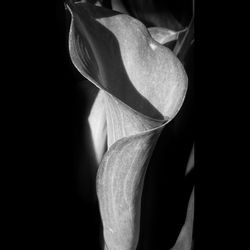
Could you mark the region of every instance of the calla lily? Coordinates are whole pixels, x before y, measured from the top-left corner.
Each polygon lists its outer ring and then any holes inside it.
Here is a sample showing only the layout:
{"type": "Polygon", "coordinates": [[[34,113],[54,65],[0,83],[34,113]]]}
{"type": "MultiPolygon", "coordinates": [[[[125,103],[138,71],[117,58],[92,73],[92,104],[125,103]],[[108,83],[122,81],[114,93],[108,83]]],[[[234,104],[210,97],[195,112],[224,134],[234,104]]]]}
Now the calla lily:
{"type": "MultiPolygon", "coordinates": [[[[144,178],[149,161],[161,132],[168,122],[174,118],[180,109],[184,100],[187,89],[188,79],[182,64],[172,51],[162,45],[152,38],[149,32],[141,22],[131,16],[83,2],[69,2],[67,5],[72,17],[69,35],[69,49],[72,62],[81,74],[100,90],[95,102],[97,108],[93,112],[100,112],[101,125],[96,126],[107,132],[107,152],[102,156],[104,152],[98,156],[100,164],[97,174],[96,185],[102,221],[105,244],[105,249],[114,250],[123,250],[136,249],[139,235],[140,215],[140,205],[144,178]]],[[[89,121],[95,123],[90,115],[89,121]]]]}

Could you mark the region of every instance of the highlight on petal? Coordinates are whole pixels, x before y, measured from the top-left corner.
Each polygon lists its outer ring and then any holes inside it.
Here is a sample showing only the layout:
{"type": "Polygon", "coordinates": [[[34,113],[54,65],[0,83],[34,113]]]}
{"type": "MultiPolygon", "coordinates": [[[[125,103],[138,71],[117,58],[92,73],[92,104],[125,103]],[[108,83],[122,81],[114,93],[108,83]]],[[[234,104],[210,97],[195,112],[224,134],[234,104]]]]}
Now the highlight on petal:
{"type": "Polygon", "coordinates": [[[104,91],[100,90],[97,95],[91,109],[88,119],[88,121],[91,133],[93,144],[96,160],[97,163],[100,164],[102,158],[106,150],[107,134],[106,114],[105,107],[103,92],[104,91]]]}
{"type": "Polygon", "coordinates": [[[139,235],[140,215],[140,203],[145,173],[156,142],[164,126],[177,114],[183,103],[187,89],[187,76],[181,63],[172,51],[155,41],[142,23],[130,16],[86,3],[68,3],[72,18],[69,35],[69,49],[72,62],[82,75],[100,89],[100,95],[96,100],[92,110],[94,115],[88,120],[93,123],[97,123],[93,138],[101,138],[98,130],[103,131],[106,123],[108,149],[102,158],[97,174],[96,183],[106,249],[113,250],[117,249],[122,250],[136,249],[139,235]],[[100,114],[100,123],[96,120],[99,116],[95,114],[100,114]]]}

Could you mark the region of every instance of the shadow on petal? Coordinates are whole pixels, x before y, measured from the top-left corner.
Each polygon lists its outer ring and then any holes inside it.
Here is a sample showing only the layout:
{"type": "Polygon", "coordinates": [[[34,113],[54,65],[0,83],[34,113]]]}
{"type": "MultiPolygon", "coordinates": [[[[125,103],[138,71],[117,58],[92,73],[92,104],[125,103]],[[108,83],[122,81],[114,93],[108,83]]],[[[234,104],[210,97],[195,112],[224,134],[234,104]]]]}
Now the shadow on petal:
{"type": "Polygon", "coordinates": [[[172,94],[181,96],[185,96],[186,86],[181,84],[186,81],[181,64],[171,51],[162,46],[157,46],[154,50],[150,45],[154,43],[144,25],[138,21],[128,16],[102,8],[85,4],[79,4],[76,6],[71,6],[73,19],[70,34],[70,53],[73,63],[83,76],[92,82],[98,87],[103,89],[111,94],[133,109],[149,117],[162,120],[166,117],[171,117],[176,113],[178,108],[183,100],[182,98],[172,98],[172,94]]]}

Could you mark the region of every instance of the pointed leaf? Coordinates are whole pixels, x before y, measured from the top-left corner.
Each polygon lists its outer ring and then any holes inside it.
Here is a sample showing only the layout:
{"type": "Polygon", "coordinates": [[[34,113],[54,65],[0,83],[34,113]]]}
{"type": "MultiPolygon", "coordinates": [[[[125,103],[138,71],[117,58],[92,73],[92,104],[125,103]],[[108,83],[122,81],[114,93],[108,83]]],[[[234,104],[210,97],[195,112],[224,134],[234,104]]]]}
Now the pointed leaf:
{"type": "Polygon", "coordinates": [[[194,41],[194,1],[193,4],[193,15],[189,25],[185,32],[181,33],[181,35],[180,35],[177,43],[174,49],[174,52],[181,61],[183,63],[184,63],[186,54],[187,54],[194,41]]]}
{"type": "Polygon", "coordinates": [[[187,165],[186,172],[185,174],[187,175],[194,167],[195,164],[194,159],[194,144],[193,144],[190,154],[187,165]]]}
{"type": "Polygon", "coordinates": [[[193,229],[194,211],[194,187],[193,190],[191,194],[188,206],[187,211],[186,219],[183,227],[182,228],[174,247],[170,250],[191,250],[192,248],[192,239],[193,229]]]}

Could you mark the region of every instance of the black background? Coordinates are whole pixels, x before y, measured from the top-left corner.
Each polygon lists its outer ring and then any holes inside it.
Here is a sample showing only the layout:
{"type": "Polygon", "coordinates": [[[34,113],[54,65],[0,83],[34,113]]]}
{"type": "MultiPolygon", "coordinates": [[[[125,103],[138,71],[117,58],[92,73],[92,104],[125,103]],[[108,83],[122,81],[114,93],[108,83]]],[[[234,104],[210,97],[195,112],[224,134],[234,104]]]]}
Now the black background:
{"type": "MultiPolygon", "coordinates": [[[[16,184],[10,199],[14,200],[14,204],[11,208],[12,217],[16,223],[15,230],[22,235],[17,241],[35,247],[49,244],[55,247],[65,247],[71,249],[102,249],[102,228],[95,188],[95,180],[96,170],[93,165],[92,152],[87,121],[87,117],[96,91],[94,87],[83,79],[71,62],[68,50],[68,36],[70,21],[70,13],[65,9],[63,1],[54,1],[31,5],[27,14],[21,14],[21,18],[14,22],[16,35],[18,39],[14,40],[16,54],[15,61],[15,67],[20,67],[18,73],[11,72],[9,79],[16,77],[18,81],[12,96],[14,116],[12,145],[19,150],[12,158],[17,162],[17,170],[14,175],[16,184]]],[[[189,78],[189,87],[183,107],[174,120],[169,123],[163,131],[159,139],[148,167],[143,190],[141,216],[141,229],[140,238],[137,249],[169,249],[174,243],[184,221],[188,200],[194,183],[195,175],[194,170],[184,179],[185,169],[195,136],[194,113],[194,61],[191,53],[186,68],[189,78]]],[[[176,6],[172,7],[175,12],[184,12],[177,6],[183,1],[177,1],[176,6]]]]}

